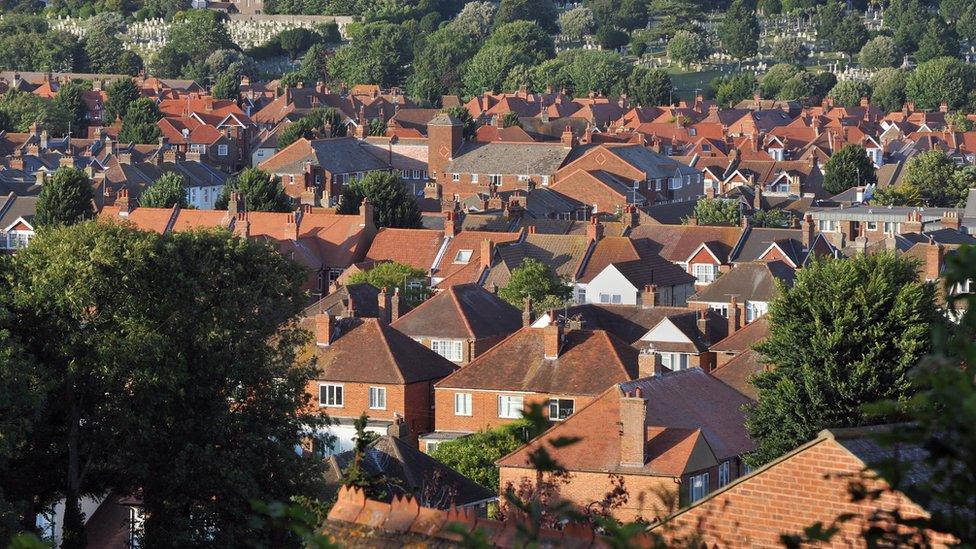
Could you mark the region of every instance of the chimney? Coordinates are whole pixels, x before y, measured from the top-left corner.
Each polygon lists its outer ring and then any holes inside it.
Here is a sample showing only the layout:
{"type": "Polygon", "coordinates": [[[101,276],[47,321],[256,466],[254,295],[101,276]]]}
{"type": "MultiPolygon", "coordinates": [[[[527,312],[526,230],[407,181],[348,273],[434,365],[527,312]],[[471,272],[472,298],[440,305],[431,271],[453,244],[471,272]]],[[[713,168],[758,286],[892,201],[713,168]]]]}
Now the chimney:
{"type": "Polygon", "coordinates": [[[925,251],[925,279],[928,281],[937,280],[940,276],[943,264],[944,252],[942,245],[931,240],[925,251]]]}
{"type": "Polygon", "coordinates": [[[663,374],[663,367],[657,354],[651,349],[642,349],[638,356],[638,378],[645,378],[663,374]]]}
{"type": "Polygon", "coordinates": [[[942,215],[941,224],[942,228],[959,231],[961,227],[961,221],[958,212],[954,210],[948,210],[942,215]]]}
{"type": "Polygon", "coordinates": [[[555,311],[550,311],[551,323],[547,326],[543,328],[544,354],[545,359],[553,360],[558,358],[562,341],[562,327],[556,320],[555,315],[555,311]]]}
{"type": "Polygon", "coordinates": [[[703,340],[706,344],[706,346],[710,344],[710,337],[709,324],[710,326],[709,310],[705,308],[699,311],[697,322],[697,327],[699,331],[703,336],[703,340]]]}
{"type": "Polygon", "coordinates": [[[806,213],[803,219],[802,228],[802,245],[805,250],[810,250],[815,238],[815,228],[812,214],[806,213]]]}
{"type": "Polygon", "coordinates": [[[371,203],[369,203],[368,199],[364,198],[359,211],[360,221],[360,225],[364,227],[369,226],[373,226],[374,222],[374,209],[371,203]]]}
{"type": "Polygon", "coordinates": [[[316,345],[320,347],[326,347],[330,346],[332,337],[334,320],[332,318],[328,313],[321,313],[314,316],[315,326],[314,331],[315,333],[316,345]]]}
{"type": "Polygon", "coordinates": [[[587,227],[587,236],[589,241],[593,242],[598,241],[603,238],[604,227],[595,216],[590,218],[590,223],[587,227]]]}
{"type": "Polygon", "coordinates": [[[641,387],[637,387],[633,393],[626,393],[621,396],[619,405],[620,445],[620,467],[643,467],[645,463],[645,451],[647,443],[646,412],[646,405],[641,387]]]}
{"type": "Polygon", "coordinates": [[[234,236],[249,238],[249,222],[246,211],[237,214],[234,224],[233,232],[234,236]]]}
{"type": "Polygon", "coordinates": [[[949,109],[948,110],[948,106],[947,102],[944,101],[940,103],[939,110],[942,113],[947,113],[949,109]]]}
{"type": "Polygon", "coordinates": [[[124,217],[128,216],[131,211],[132,210],[127,188],[123,186],[119,191],[115,203],[119,210],[119,215],[124,217]]]}
{"type": "MultiPolygon", "coordinates": [[[[523,327],[527,327],[531,326],[534,321],[534,316],[532,308],[532,302],[531,297],[527,296],[524,300],[524,306],[522,316],[523,327]]],[[[555,322],[555,319],[551,319],[550,318],[551,322],[555,322]]]]}
{"type": "Polygon", "coordinates": [[[900,232],[901,234],[912,233],[921,233],[923,228],[921,215],[918,210],[913,210],[907,214],[906,221],[902,223],[900,232]]]}
{"type": "Polygon", "coordinates": [[[460,224],[457,218],[457,212],[453,211],[448,211],[445,215],[444,232],[445,236],[456,236],[460,229],[460,224]]]}
{"type": "Polygon", "coordinates": [[[641,295],[641,304],[643,308],[651,308],[657,306],[656,284],[649,284],[645,286],[641,295]]]}
{"type": "Polygon", "coordinates": [[[298,241],[298,225],[295,214],[291,213],[286,215],[284,234],[284,239],[287,240],[298,241]]]}
{"type": "Polygon", "coordinates": [[[378,314],[377,318],[381,321],[387,323],[391,322],[391,317],[390,313],[391,305],[391,300],[386,287],[383,287],[378,294],[378,314]]]}
{"type": "Polygon", "coordinates": [[[409,439],[410,435],[409,427],[402,416],[395,413],[396,417],[393,423],[388,426],[387,431],[387,435],[393,438],[405,441],[409,439]]]}
{"type": "Polygon", "coordinates": [[[738,331],[741,327],[740,312],[736,297],[732,295],[730,298],[728,315],[728,335],[731,335],[738,331]]]}
{"type": "Polygon", "coordinates": [[[711,200],[715,198],[715,190],[714,186],[710,185],[705,189],[705,195],[706,199],[711,200]]]}
{"type": "Polygon", "coordinates": [[[389,318],[391,323],[396,321],[400,317],[399,310],[400,299],[399,292],[399,288],[395,288],[394,293],[390,300],[389,318]]]}
{"type": "Polygon", "coordinates": [[[568,125],[566,125],[561,135],[561,144],[565,147],[572,147],[577,144],[575,136],[573,133],[572,128],[568,125]]]}
{"type": "Polygon", "coordinates": [[[480,252],[480,264],[482,270],[490,268],[491,266],[494,247],[493,241],[489,239],[485,239],[481,241],[480,252]]]}

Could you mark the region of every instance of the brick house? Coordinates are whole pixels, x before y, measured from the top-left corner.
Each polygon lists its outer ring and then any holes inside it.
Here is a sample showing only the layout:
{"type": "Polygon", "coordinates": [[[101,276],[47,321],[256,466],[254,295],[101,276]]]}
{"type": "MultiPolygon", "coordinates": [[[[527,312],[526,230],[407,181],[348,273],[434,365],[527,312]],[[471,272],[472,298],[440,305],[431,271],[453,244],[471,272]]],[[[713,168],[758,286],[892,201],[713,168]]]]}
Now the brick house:
{"type": "Polygon", "coordinates": [[[700,309],[709,309],[719,312],[729,322],[729,332],[733,333],[743,326],[756,320],[766,314],[770,303],[780,292],[780,285],[792,286],[796,270],[782,261],[758,261],[738,264],[729,271],[688,299],[689,307],[700,309]]]}
{"type": "Polygon", "coordinates": [[[461,365],[466,364],[521,328],[523,323],[522,314],[507,302],[476,284],[470,283],[451,286],[433,296],[394,322],[393,327],[449,360],[461,365]]]}
{"type": "Polygon", "coordinates": [[[557,481],[558,498],[581,507],[602,500],[611,489],[614,478],[620,478],[628,492],[627,502],[612,511],[613,517],[624,521],[659,518],[670,511],[661,499],[662,492],[683,502],[701,500],[709,492],[731,483],[745,471],[741,456],[754,448],[745,431],[745,416],[741,407],[750,400],[698,368],[683,371],[653,375],[632,381],[616,383],[567,419],[521,448],[499,460],[501,490],[510,483],[517,486],[524,481],[535,482],[536,474],[527,457],[537,448],[546,447],[569,473],[565,482],[557,481]],[[580,437],[580,442],[554,449],[549,441],[559,437],[580,437]]]}
{"type": "Polygon", "coordinates": [[[437,431],[462,434],[503,425],[519,419],[523,410],[530,403],[544,404],[552,421],[561,421],[594,399],[610,385],[636,378],[638,373],[638,351],[620,339],[604,331],[565,328],[557,322],[544,328],[523,328],[472,361],[468,365],[435,385],[435,410],[437,431]]]}
{"type": "Polygon", "coordinates": [[[433,384],[455,370],[455,365],[378,319],[334,318],[327,314],[319,314],[304,321],[313,327],[316,342],[310,352],[315,354],[320,370],[316,378],[308,383],[308,390],[312,397],[310,406],[327,414],[336,423],[327,428],[337,439],[333,451],[340,452],[352,448],[355,431],[352,422],[365,412],[370,416],[369,430],[385,435],[391,425],[400,418],[410,431],[410,440],[415,441],[417,435],[433,429],[433,384]]]}
{"type": "MultiPolygon", "coordinates": [[[[871,479],[871,463],[894,456],[897,450],[902,456],[919,456],[924,450],[917,448],[890,449],[879,446],[872,435],[884,427],[857,428],[824,430],[813,440],[735,481],[718,491],[669,517],[666,526],[660,524],[654,527],[668,539],[698,535],[704,545],[714,546],[771,548],[782,547],[780,534],[802,534],[804,529],[818,522],[828,526],[840,515],[849,513],[853,518],[841,524],[829,545],[837,547],[867,547],[862,531],[872,526],[871,516],[878,510],[898,510],[906,520],[927,515],[926,509],[904,492],[887,492],[878,500],[853,501],[849,487],[854,480],[863,479],[868,490],[887,488],[883,479],[871,479]]],[[[930,532],[932,547],[953,546],[953,540],[947,536],[930,532]]],[[[920,459],[916,458],[913,474],[926,475],[920,459]]]]}
{"type": "Polygon", "coordinates": [[[721,273],[728,272],[731,268],[733,250],[738,248],[746,231],[741,227],[705,226],[684,225],[680,226],[642,224],[631,229],[630,238],[637,240],[647,239],[651,249],[667,260],[677,265],[696,278],[695,287],[699,289],[715,281],[721,273]]]}

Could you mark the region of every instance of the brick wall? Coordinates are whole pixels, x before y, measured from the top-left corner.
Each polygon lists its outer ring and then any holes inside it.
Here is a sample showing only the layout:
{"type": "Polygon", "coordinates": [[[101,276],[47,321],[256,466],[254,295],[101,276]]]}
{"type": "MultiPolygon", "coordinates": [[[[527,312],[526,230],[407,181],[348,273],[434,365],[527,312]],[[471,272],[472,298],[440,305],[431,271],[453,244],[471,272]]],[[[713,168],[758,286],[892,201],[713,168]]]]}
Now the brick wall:
{"type": "Polygon", "coordinates": [[[343,407],[319,407],[319,385],[328,381],[313,380],[306,387],[312,397],[310,405],[314,410],[320,410],[332,417],[357,418],[364,412],[372,419],[393,421],[395,412],[401,414],[410,427],[412,436],[432,430],[432,413],[430,407],[430,398],[433,382],[428,381],[402,385],[393,385],[343,382],[343,407]],[[369,409],[369,387],[386,387],[386,409],[369,409]]]}
{"type": "Polygon", "coordinates": [[[676,516],[672,524],[676,530],[661,529],[662,534],[673,538],[686,537],[697,531],[701,532],[704,544],[728,547],[781,547],[779,537],[781,533],[799,534],[806,527],[819,521],[828,524],[841,513],[853,513],[859,517],[841,527],[833,542],[834,546],[865,547],[859,535],[865,524],[864,518],[878,507],[893,508],[897,506],[910,516],[917,516],[921,509],[901,495],[887,494],[878,502],[853,503],[848,492],[850,476],[860,472],[864,465],[833,440],[824,440],[745,480],[727,490],[676,516]]]}
{"type": "MultiPolygon", "coordinates": [[[[439,431],[475,432],[479,430],[493,428],[511,423],[517,419],[498,418],[498,396],[520,394],[500,391],[473,391],[451,388],[437,388],[435,392],[435,428],[439,431]],[[454,414],[455,409],[454,404],[455,393],[468,393],[472,395],[472,416],[458,416],[454,414]]],[[[550,395],[538,393],[522,394],[526,409],[531,403],[537,402],[547,406],[550,395]]],[[[578,410],[593,400],[593,397],[573,396],[565,396],[575,400],[575,410],[578,410]]]]}

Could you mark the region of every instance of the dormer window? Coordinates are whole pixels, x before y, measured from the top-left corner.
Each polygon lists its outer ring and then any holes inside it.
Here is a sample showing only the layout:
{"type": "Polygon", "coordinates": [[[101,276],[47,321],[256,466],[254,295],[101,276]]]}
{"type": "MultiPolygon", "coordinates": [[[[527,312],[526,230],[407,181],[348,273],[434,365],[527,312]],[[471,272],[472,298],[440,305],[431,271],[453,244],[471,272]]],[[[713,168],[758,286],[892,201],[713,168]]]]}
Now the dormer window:
{"type": "Polygon", "coordinates": [[[459,250],[456,255],[454,259],[454,263],[459,264],[466,264],[469,262],[473,252],[473,250],[459,250]]]}

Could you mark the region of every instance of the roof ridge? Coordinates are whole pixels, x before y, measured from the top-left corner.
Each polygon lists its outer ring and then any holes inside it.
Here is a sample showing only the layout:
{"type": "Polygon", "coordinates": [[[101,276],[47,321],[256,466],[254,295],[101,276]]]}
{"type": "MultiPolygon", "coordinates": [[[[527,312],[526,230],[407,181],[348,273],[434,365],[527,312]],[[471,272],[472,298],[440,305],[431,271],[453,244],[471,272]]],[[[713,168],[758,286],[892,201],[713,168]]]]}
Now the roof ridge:
{"type": "Polygon", "coordinates": [[[473,337],[476,335],[465,313],[462,305],[457,295],[456,286],[450,286],[446,291],[450,292],[452,301],[457,309],[462,321],[468,332],[473,337]]]}
{"type": "Polygon", "coordinates": [[[401,369],[400,364],[397,359],[396,354],[392,351],[389,339],[385,330],[386,328],[393,329],[388,325],[380,321],[377,319],[366,319],[371,324],[376,326],[381,339],[384,344],[384,349],[394,365],[395,374],[400,383],[405,383],[405,378],[401,369]]]}

